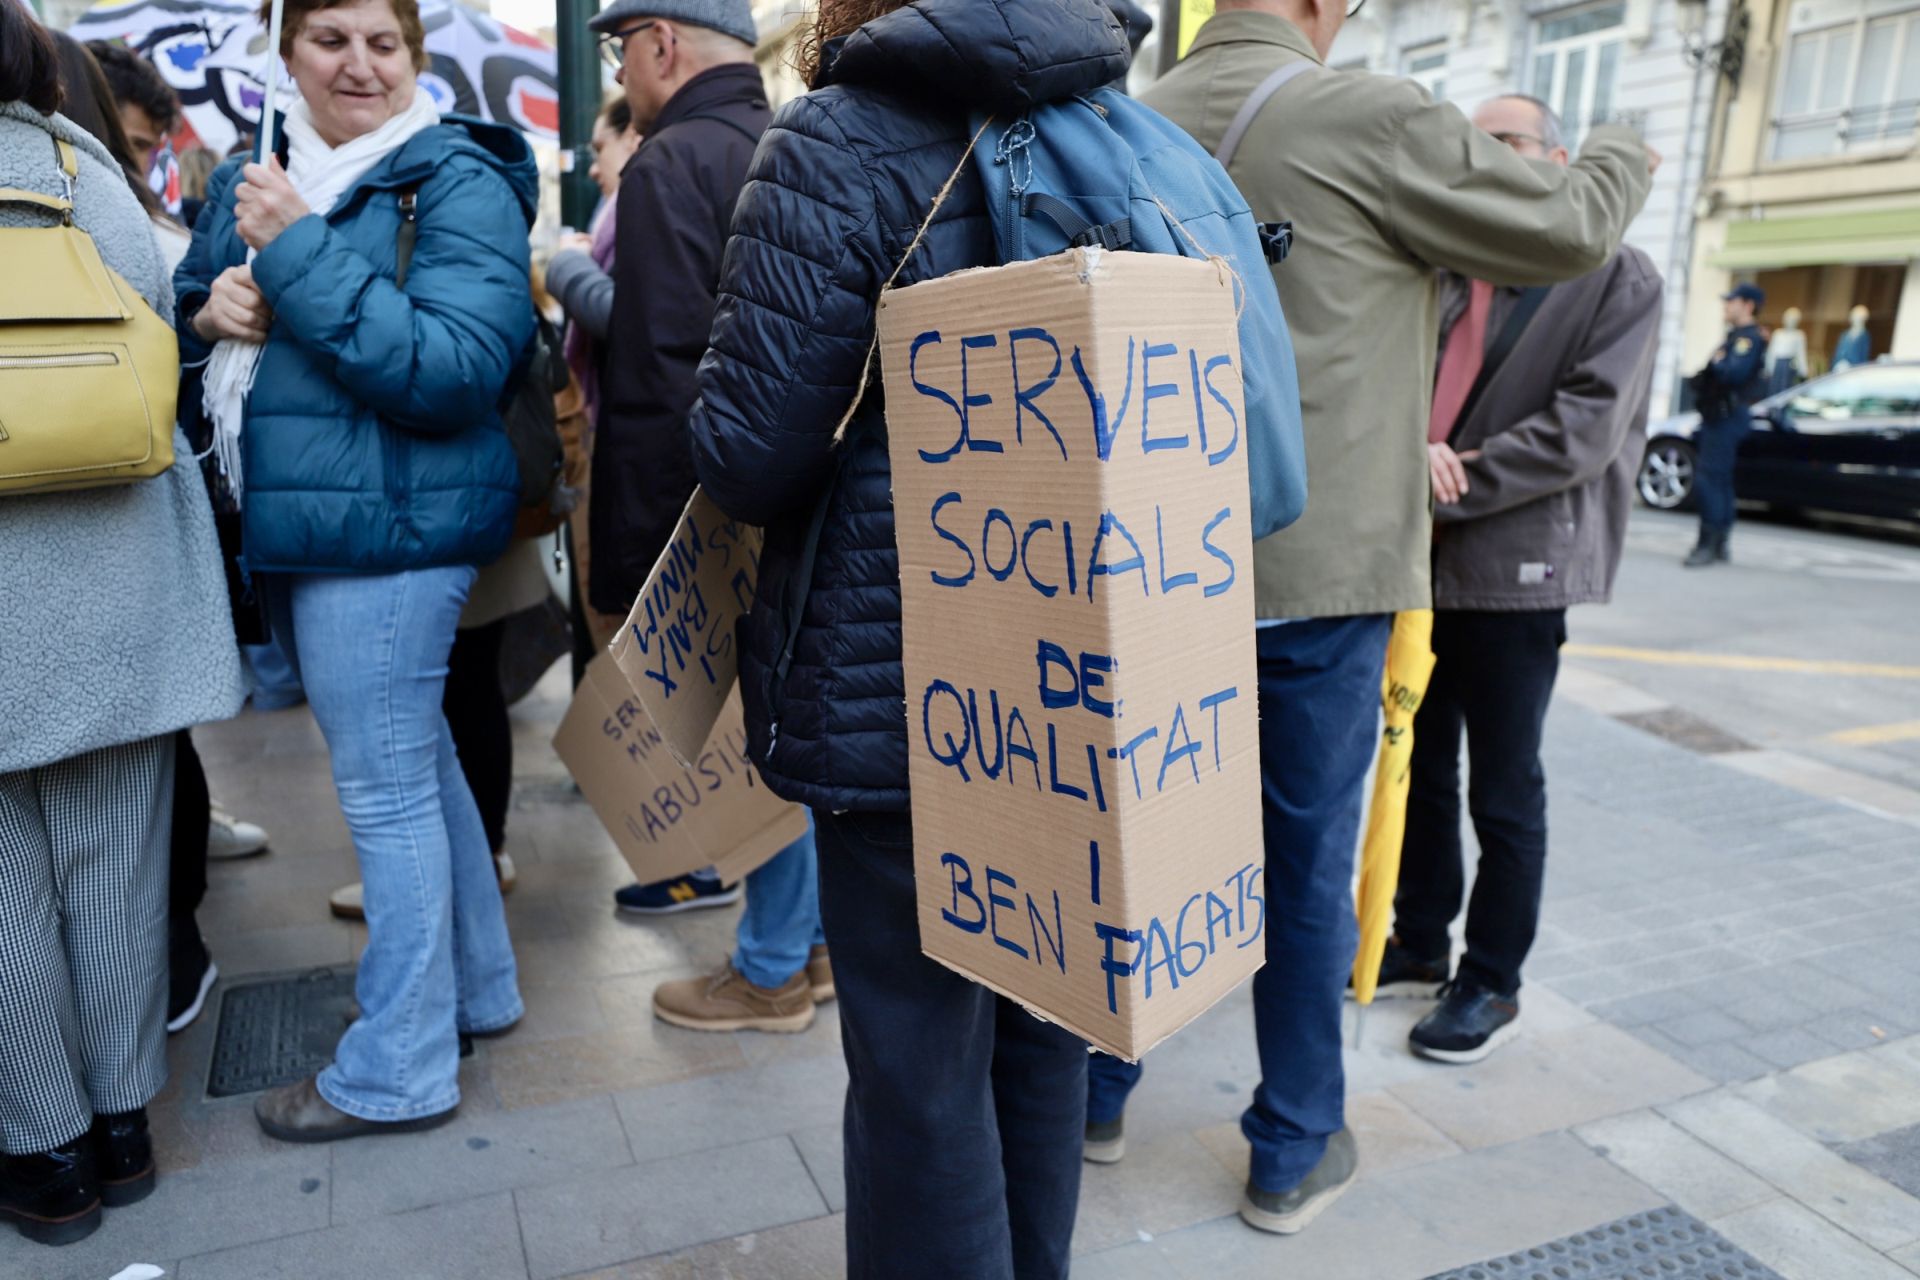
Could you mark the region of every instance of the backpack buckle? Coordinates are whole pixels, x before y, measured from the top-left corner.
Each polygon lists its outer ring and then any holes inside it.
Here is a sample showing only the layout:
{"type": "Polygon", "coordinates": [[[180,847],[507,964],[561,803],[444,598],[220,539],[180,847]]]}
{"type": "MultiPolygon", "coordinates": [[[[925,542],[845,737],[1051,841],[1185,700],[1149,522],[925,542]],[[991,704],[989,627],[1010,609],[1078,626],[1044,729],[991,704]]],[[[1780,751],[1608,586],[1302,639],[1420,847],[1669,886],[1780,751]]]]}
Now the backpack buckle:
{"type": "Polygon", "coordinates": [[[1289,221],[1258,223],[1257,228],[1264,255],[1270,266],[1277,266],[1286,260],[1290,253],[1294,239],[1293,224],[1289,221]]]}
{"type": "Polygon", "coordinates": [[[1110,223],[1089,227],[1070,240],[1070,247],[1080,248],[1099,247],[1110,251],[1128,248],[1132,243],[1130,219],[1123,219],[1110,223]]]}

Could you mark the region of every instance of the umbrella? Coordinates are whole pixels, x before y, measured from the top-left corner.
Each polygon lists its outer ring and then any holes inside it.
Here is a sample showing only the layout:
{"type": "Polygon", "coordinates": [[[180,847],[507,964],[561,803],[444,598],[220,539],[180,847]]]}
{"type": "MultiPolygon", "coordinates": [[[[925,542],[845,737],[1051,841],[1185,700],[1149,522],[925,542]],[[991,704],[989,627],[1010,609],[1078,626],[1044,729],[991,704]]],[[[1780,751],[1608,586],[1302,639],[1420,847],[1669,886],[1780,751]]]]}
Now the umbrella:
{"type": "Polygon", "coordinates": [[[1357,906],[1360,938],[1352,975],[1354,998],[1362,1007],[1372,1002],[1391,922],[1392,904],[1397,886],[1405,828],[1415,713],[1425,695],[1436,660],[1431,650],[1432,610],[1412,610],[1395,615],[1381,687],[1385,723],[1362,854],[1357,906]]]}
{"type": "MultiPolygon", "coordinates": [[[[69,30],[75,38],[119,40],[149,58],[180,96],[191,139],[220,154],[230,150],[241,135],[256,131],[264,98],[270,42],[255,5],[235,0],[109,0],[90,9],[69,30]]],[[[512,125],[544,140],[557,140],[559,108],[556,52],[545,43],[452,0],[420,0],[430,66],[419,77],[442,111],[457,111],[512,125]]]]}

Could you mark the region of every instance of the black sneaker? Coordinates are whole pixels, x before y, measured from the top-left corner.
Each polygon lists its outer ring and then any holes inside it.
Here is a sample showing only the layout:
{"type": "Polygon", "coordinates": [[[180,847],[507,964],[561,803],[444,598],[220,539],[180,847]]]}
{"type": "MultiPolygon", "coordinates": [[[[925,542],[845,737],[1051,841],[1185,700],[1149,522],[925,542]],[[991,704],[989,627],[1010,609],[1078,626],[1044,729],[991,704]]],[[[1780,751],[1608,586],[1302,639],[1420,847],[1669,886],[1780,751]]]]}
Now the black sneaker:
{"type": "Polygon", "coordinates": [[[178,1033],[193,1023],[204,1009],[207,997],[218,977],[218,970],[195,928],[176,935],[170,947],[170,987],[166,1029],[169,1034],[178,1033]]]}
{"type": "Polygon", "coordinates": [[[0,1219],[11,1219],[25,1237],[38,1243],[56,1246],[72,1244],[92,1234],[99,1227],[102,1215],[100,1190],[89,1135],[85,1135],[50,1152],[25,1155],[0,1155],[0,1219]]]}
{"type": "MultiPolygon", "coordinates": [[[[1389,938],[1383,955],[1375,993],[1375,999],[1429,999],[1437,997],[1449,978],[1450,958],[1444,954],[1436,959],[1418,956],[1395,936],[1389,938]]],[[[1352,992],[1352,984],[1349,978],[1349,996],[1352,992]]]]}
{"type": "Polygon", "coordinates": [[[1083,1158],[1088,1162],[1099,1164],[1112,1164],[1120,1162],[1125,1153],[1124,1128],[1124,1116],[1105,1122],[1087,1122],[1084,1133],[1083,1158]]]}
{"type": "Polygon", "coordinates": [[[1289,1235],[1299,1233],[1344,1193],[1356,1179],[1358,1170],[1357,1142],[1349,1129],[1343,1128],[1332,1136],[1320,1161],[1299,1185],[1285,1192],[1265,1191],[1249,1179],[1239,1213],[1243,1221],[1254,1228],[1276,1234],[1289,1235]]]}
{"type": "Polygon", "coordinates": [[[1479,1061],[1517,1034],[1518,1000],[1501,996],[1469,980],[1459,979],[1449,984],[1439,1006],[1422,1019],[1409,1034],[1410,1047],[1417,1056],[1440,1062],[1465,1064],[1479,1061]]]}

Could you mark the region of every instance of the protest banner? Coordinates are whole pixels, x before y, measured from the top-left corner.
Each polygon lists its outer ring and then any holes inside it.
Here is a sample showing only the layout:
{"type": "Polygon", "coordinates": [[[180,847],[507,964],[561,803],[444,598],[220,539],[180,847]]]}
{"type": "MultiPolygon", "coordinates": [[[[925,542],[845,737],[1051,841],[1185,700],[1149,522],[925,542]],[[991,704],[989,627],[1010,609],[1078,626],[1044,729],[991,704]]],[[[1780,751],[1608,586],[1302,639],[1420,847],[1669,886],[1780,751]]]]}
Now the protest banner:
{"type": "Polygon", "coordinates": [[[614,662],[679,764],[689,765],[706,745],[737,678],[737,623],[752,608],[761,542],[760,530],[731,520],[696,487],[667,546],[653,568],[626,622],[609,648],[614,662]]]}
{"type": "Polygon", "coordinates": [[[724,700],[707,741],[685,766],[675,761],[665,747],[665,739],[607,654],[592,661],[552,742],[553,746],[639,880],[644,884],[669,879],[712,864],[729,884],[765,862],[808,830],[806,810],[772,795],[746,758],[746,737],[737,690],[724,700]]]}
{"type": "Polygon", "coordinates": [[[1265,925],[1249,498],[1233,279],[1223,263],[1081,248],[1048,258],[959,273],[883,294],[879,322],[903,603],[904,668],[919,918],[924,952],[1118,1055],[1135,1059],[1224,996],[1263,962],[1265,925]]]}

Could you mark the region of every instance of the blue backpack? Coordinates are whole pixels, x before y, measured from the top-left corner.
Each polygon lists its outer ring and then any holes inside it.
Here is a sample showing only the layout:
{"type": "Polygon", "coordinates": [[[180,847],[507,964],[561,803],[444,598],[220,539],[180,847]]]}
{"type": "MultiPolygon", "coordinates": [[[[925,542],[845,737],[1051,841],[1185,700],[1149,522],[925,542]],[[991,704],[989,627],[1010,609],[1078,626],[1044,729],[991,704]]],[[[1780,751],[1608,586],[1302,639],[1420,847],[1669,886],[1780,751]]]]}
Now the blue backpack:
{"type": "MultiPolygon", "coordinates": [[[[1183,130],[1153,110],[1114,89],[1103,89],[1088,95],[1038,106],[1016,119],[987,123],[974,149],[974,168],[982,181],[1001,263],[1048,256],[1078,245],[1227,259],[1238,277],[1239,326],[1254,539],[1265,537],[1296,520],[1306,503],[1306,476],[1298,386],[1292,343],[1268,267],[1285,256],[1289,233],[1260,226],[1224,168],[1183,130]]],[[[975,116],[970,131],[980,132],[985,117],[975,116]]]]}

